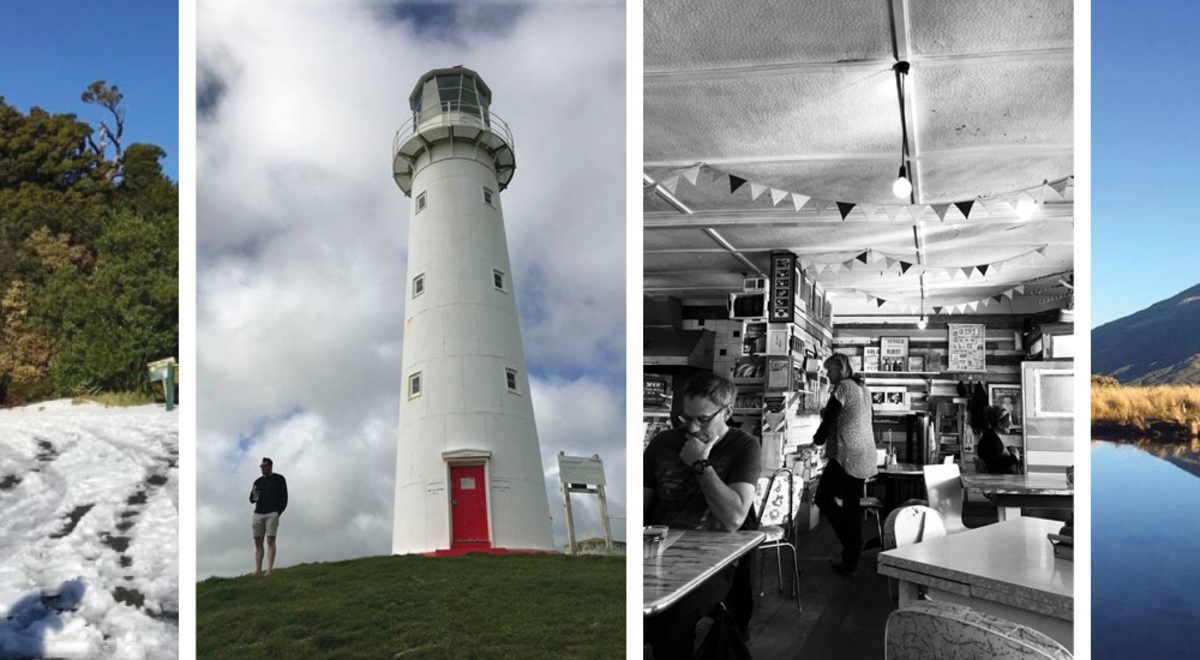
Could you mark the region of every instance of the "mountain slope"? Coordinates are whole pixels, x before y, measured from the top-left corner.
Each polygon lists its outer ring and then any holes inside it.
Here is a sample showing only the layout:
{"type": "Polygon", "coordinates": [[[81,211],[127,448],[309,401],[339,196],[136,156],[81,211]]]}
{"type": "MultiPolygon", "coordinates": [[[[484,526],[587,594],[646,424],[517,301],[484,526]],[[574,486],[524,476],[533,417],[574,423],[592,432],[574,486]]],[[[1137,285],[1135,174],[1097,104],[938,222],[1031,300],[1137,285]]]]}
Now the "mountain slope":
{"type": "Polygon", "coordinates": [[[1200,285],[1196,285],[1172,297],[1131,315],[1100,326],[1092,331],[1092,373],[1113,375],[1124,384],[1200,384],[1200,285]]]}

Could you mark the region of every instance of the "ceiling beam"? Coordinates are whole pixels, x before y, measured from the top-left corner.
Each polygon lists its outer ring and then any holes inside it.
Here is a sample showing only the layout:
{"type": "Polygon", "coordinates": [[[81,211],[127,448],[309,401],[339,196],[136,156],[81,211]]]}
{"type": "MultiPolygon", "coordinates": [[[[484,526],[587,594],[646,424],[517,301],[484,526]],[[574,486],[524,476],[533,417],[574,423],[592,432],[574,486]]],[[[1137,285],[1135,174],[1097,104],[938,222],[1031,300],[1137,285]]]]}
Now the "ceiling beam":
{"type": "MultiPolygon", "coordinates": [[[[783,164],[803,162],[850,161],[875,160],[896,160],[897,153],[841,153],[778,155],[758,157],[710,157],[684,158],[656,161],[645,161],[643,165],[644,169],[659,168],[677,168],[690,167],[699,163],[715,167],[736,165],[783,164]]],[[[1031,155],[1053,155],[1058,154],[1069,155],[1073,154],[1073,143],[1060,144],[1034,145],[991,145],[966,147],[925,152],[919,156],[911,155],[914,160],[944,156],[974,155],[979,156],[1031,155]]]]}
{"type": "MultiPolygon", "coordinates": [[[[643,214],[645,229],[704,228],[734,225],[743,227],[756,226],[782,226],[822,228],[835,227],[857,224],[864,226],[908,226],[915,223],[907,219],[891,223],[885,219],[869,222],[862,220],[843,221],[835,210],[826,210],[823,216],[808,207],[799,212],[761,209],[737,211],[697,211],[685,216],[664,212],[648,212],[643,214]]],[[[978,224],[1012,224],[1017,225],[1049,221],[1070,222],[1074,220],[1074,204],[1070,202],[1048,202],[1039,208],[1032,220],[1024,221],[1011,209],[998,215],[989,215],[985,209],[976,210],[970,219],[960,220],[953,216],[946,222],[942,223],[931,209],[924,210],[920,216],[932,228],[966,226],[978,224]]]]}
{"type": "Polygon", "coordinates": [[[765,274],[754,264],[750,261],[736,249],[716,231],[710,228],[705,228],[704,231],[716,242],[733,256],[745,265],[752,271],[760,276],[765,274]]]}
{"type": "MultiPolygon", "coordinates": [[[[687,82],[749,78],[795,74],[817,74],[889,71],[894,63],[893,59],[867,59],[836,62],[799,62],[672,71],[646,71],[642,76],[645,85],[664,83],[687,82]]],[[[1061,60],[1073,63],[1074,47],[988,52],[980,53],[959,53],[920,55],[910,54],[907,61],[937,66],[959,64],[1024,62],[1061,60]]]]}

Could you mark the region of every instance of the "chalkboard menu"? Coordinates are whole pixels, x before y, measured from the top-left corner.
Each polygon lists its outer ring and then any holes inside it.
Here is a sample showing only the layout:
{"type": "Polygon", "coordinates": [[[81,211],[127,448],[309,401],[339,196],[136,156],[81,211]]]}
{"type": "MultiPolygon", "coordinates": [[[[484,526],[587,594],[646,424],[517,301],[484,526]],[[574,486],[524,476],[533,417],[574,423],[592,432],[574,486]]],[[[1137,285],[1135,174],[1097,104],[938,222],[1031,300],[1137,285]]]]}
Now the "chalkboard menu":
{"type": "Polygon", "coordinates": [[[957,372],[986,372],[985,351],[986,333],[984,324],[949,324],[949,340],[948,371],[957,372]]]}

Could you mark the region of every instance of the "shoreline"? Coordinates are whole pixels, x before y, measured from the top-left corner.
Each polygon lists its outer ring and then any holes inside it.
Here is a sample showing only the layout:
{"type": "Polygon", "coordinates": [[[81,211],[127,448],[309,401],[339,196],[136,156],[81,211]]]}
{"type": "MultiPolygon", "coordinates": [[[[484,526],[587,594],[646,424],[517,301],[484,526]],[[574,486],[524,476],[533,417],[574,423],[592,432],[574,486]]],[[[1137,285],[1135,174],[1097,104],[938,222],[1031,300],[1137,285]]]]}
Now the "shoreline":
{"type": "Polygon", "coordinates": [[[1093,421],[1091,425],[1092,436],[1101,439],[1138,439],[1170,442],[1187,441],[1200,437],[1199,433],[1179,422],[1159,420],[1145,425],[1137,425],[1112,421],[1093,421]]]}

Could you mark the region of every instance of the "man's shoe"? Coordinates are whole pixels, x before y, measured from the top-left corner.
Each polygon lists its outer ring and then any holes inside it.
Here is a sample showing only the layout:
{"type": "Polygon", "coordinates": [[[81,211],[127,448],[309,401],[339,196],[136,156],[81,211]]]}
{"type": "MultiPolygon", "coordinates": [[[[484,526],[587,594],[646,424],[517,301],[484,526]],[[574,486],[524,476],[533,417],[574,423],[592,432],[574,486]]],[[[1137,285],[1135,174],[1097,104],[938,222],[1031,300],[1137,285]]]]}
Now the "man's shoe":
{"type": "Polygon", "coordinates": [[[831,566],[831,570],[836,574],[842,575],[848,577],[852,577],[856,575],[857,571],[857,567],[849,567],[842,563],[836,563],[831,566]]]}

